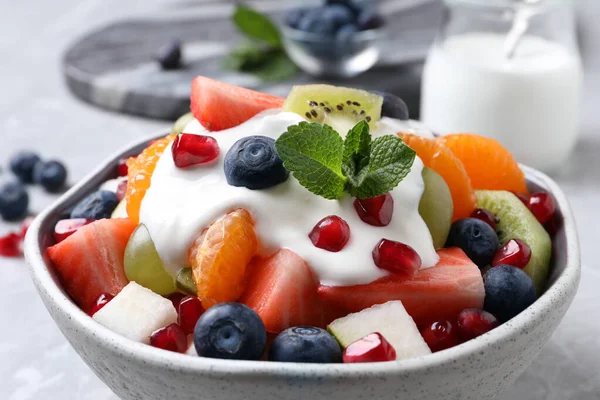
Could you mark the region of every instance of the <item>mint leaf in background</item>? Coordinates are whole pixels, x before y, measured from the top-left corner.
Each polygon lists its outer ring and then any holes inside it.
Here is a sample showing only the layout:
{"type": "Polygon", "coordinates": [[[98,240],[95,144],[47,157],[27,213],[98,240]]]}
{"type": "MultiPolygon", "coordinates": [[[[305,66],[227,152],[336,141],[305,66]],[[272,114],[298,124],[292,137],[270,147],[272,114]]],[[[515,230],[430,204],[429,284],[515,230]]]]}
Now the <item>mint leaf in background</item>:
{"type": "Polygon", "coordinates": [[[249,71],[266,82],[273,82],[285,80],[292,77],[298,73],[298,68],[287,56],[284,52],[280,51],[268,56],[265,62],[253,69],[249,71]]]}
{"type": "Polygon", "coordinates": [[[224,68],[242,71],[250,71],[261,68],[264,64],[268,62],[270,58],[270,52],[263,47],[253,43],[247,43],[234,50],[227,56],[223,60],[223,66],[224,68]]]}
{"type": "Polygon", "coordinates": [[[276,151],[283,161],[285,168],[292,172],[294,177],[305,187],[310,191],[315,194],[331,200],[338,199],[342,196],[347,179],[342,173],[341,167],[343,152],[343,141],[339,134],[329,126],[316,123],[301,122],[288,128],[287,132],[283,133],[275,143],[276,151]]]}
{"type": "Polygon", "coordinates": [[[362,120],[351,129],[346,136],[344,143],[344,150],[342,162],[342,171],[349,181],[350,185],[358,186],[361,172],[365,170],[369,163],[371,147],[371,136],[369,132],[369,126],[367,122],[362,120]]]}
{"type": "Polygon", "coordinates": [[[282,45],[281,36],[277,27],[268,17],[256,11],[249,7],[242,5],[238,5],[233,16],[233,20],[238,29],[243,33],[251,38],[264,42],[274,48],[281,49],[282,45]]]}
{"type": "Polygon", "coordinates": [[[407,175],[410,171],[415,159],[416,153],[413,149],[404,144],[400,138],[394,135],[387,135],[375,139],[371,145],[371,149],[369,165],[361,175],[358,186],[349,185],[348,190],[353,197],[360,198],[370,198],[380,196],[394,189],[407,175]]]}

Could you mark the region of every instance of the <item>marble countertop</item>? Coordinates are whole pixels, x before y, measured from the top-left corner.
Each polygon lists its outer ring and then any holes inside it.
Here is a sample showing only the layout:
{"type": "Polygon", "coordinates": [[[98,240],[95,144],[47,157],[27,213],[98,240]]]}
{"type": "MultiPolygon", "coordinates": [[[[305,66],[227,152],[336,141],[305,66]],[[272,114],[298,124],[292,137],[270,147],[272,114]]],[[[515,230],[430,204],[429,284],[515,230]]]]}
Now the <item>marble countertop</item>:
{"type": "MultiPolygon", "coordinates": [[[[81,178],[109,154],[137,138],[169,126],[165,123],[108,113],[81,103],[70,95],[61,79],[61,53],[75,37],[116,18],[150,12],[162,14],[187,2],[162,0],[131,1],[113,0],[22,0],[0,2],[0,81],[0,163],[4,169],[8,156],[18,149],[33,148],[47,158],[62,158],[69,166],[72,182],[81,178]]],[[[600,113],[596,110],[600,99],[600,47],[596,38],[600,37],[600,3],[578,0],[582,30],[582,45],[585,56],[586,87],[581,138],[571,161],[556,178],[568,194],[577,219],[582,247],[583,275],[580,290],[565,319],[539,357],[507,393],[501,395],[501,399],[537,400],[600,399],[600,324],[596,309],[600,302],[600,264],[593,261],[600,236],[597,224],[600,220],[600,113]]],[[[0,331],[0,400],[56,399],[111,400],[117,399],[75,353],[54,324],[36,293],[23,260],[1,258],[0,263],[0,320],[4,322],[0,331]]],[[[54,199],[32,188],[32,210],[37,213],[54,199]]],[[[0,221],[0,235],[16,227],[0,221]]],[[[560,113],[560,99],[555,104],[560,113]]]]}

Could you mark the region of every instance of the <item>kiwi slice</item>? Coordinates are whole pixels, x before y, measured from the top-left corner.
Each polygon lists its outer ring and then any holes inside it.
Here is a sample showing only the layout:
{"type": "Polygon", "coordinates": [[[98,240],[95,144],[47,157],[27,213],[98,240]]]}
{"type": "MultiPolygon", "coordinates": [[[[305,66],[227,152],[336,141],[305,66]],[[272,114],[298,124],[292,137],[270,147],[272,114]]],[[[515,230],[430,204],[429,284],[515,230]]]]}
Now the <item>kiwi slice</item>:
{"type": "Polygon", "coordinates": [[[434,248],[437,249],[444,247],[451,227],[454,209],[450,190],[444,179],[435,171],[424,166],[422,173],[425,187],[419,205],[419,213],[428,227],[432,237],[434,248]]]}
{"type": "Polygon", "coordinates": [[[174,134],[180,134],[184,129],[187,125],[190,122],[194,120],[194,116],[191,112],[186,114],[185,114],[178,118],[173,125],[171,129],[171,133],[174,134]]]}
{"type": "Polygon", "coordinates": [[[362,120],[366,120],[373,129],[380,119],[383,101],[383,97],[363,90],[320,84],[294,86],[284,103],[282,110],[299,114],[310,122],[325,123],[335,128],[340,134],[344,135],[357,123],[362,120]]]}
{"type": "Polygon", "coordinates": [[[524,270],[532,279],[536,287],[538,297],[543,293],[549,272],[552,244],[550,236],[525,205],[512,193],[505,191],[477,191],[478,206],[494,213],[499,220],[497,227],[501,245],[514,238],[521,239],[531,248],[532,253],[531,258],[524,270]]]}

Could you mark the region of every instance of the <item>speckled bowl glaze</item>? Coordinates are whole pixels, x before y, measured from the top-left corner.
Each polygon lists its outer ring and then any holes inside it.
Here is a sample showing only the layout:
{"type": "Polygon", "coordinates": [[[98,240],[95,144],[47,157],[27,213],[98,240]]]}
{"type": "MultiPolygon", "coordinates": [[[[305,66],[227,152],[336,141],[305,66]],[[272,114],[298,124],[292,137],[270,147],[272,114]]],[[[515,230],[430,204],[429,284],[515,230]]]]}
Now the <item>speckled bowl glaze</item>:
{"type": "Polygon", "coordinates": [[[395,362],[368,364],[324,365],[217,360],[172,353],[131,341],[99,325],[77,307],[60,286],[52,265],[45,254],[45,248],[52,243],[52,232],[55,222],[78,201],[107,179],[116,176],[117,162],[122,157],[139,153],[149,141],[144,140],[117,154],[64,195],[58,202],[38,216],[31,226],[25,242],[25,251],[35,285],[48,310],[67,339],[93,371],[122,399],[165,400],[217,399],[222,400],[277,400],[318,399],[339,400],[362,399],[491,399],[513,383],[538,354],[562,319],[576,292],[580,277],[580,260],[577,235],[573,217],[564,193],[550,178],[532,169],[523,166],[532,190],[542,189],[554,194],[562,224],[555,240],[554,262],[548,290],[530,307],[515,318],[489,333],[454,348],[424,357],[395,362]]]}

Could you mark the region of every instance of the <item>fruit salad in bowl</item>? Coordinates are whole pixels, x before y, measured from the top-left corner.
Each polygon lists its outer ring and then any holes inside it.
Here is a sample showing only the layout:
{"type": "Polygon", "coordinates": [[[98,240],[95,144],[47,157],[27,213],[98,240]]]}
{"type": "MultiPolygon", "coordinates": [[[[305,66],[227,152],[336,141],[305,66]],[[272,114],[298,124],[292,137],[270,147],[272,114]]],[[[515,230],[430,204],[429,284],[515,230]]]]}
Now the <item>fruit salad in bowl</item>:
{"type": "Polygon", "coordinates": [[[471,133],[436,137],[417,122],[409,120],[404,102],[394,95],[326,85],[295,86],[285,100],[198,76],[192,84],[191,112],[174,125],[172,132],[127,151],[73,190],[35,222],[26,247],[37,286],[63,331],[92,367],[121,397],[165,398],[167,392],[159,386],[168,375],[185,387],[174,398],[193,398],[195,373],[204,386],[231,379],[231,386],[219,395],[216,388],[206,390],[207,398],[293,398],[300,393],[321,394],[334,389],[359,391],[359,381],[376,386],[376,379],[404,376],[411,379],[378,385],[384,399],[403,387],[412,391],[429,378],[432,382],[419,390],[440,399],[465,395],[492,396],[530,363],[566,311],[578,284],[579,268],[576,238],[565,198],[546,177],[524,170],[498,142],[471,133]],[[246,394],[250,375],[262,382],[286,378],[288,387],[271,392],[258,382],[251,395],[246,394]],[[447,377],[460,377],[480,385],[465,389],[447,377]],[[315,385],[314,379],[325,380],[325,386],[315,385]],[[306,379],[307,390],[297,388],[306,379]]]}

